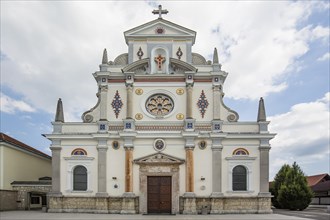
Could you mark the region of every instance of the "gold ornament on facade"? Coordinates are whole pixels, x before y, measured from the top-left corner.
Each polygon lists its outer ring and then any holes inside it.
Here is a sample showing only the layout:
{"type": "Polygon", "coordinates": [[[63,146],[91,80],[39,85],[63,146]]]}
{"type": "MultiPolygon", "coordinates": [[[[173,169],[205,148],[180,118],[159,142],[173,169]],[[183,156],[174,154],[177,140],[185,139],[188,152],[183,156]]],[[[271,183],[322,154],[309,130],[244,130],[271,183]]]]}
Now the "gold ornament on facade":
{"type": "Polygon", "coordinates": [[[176,115],[176,118],[179,120],[183,120],[184,119],[184,115],[180,113],[176,115]]]}
{"type": "Polygon", "coordinates": [[[203,140],[199,142],[198,145],[201,150],[204,150],[207,146],[207,142],[204,140],[203,140]]]}
{"type": "Polygon", "coordinates": [[[113,149],[118,150],[120,146],[119,142],[117,141],[113,141],[112,144],[113,149]]]}
{"type": "Polygon", "coordinates": [[[137,113],[135,116],[136,121],[137,120],[141,120],[143,117],[144,116],[140,113],[137,113]]]}
{"type": "Polygon", "coordinates": [[[143,93],[143,89],[139,88],[135,90],[135,93],[138,95],[142,95],[143,93]]]}
{"type": "Polygon", "coordinates": [[[184,93],[184,89],[180,88],[176,90],[176,93],[179,95],[183,95],[184,93]]]}

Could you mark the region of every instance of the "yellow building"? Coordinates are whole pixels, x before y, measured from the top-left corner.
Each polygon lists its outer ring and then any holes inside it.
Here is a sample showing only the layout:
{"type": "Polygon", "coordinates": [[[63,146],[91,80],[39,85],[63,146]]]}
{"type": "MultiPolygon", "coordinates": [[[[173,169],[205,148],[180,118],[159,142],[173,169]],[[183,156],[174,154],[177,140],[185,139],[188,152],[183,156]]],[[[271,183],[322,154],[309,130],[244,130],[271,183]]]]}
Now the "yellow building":
{"type": "MultiPolygon", "coordinates": [[[[38,181],[40,177],[51,177],[52,171],[52,167],[51,156],[48,155],[25,144],[3,133],[0,133],[0,189],[1,193],[0,197],[1,201],[5,199],[5,202],[1,202],[0,210],[4,210],[30,207],[31,193],[34,189],[30,192],[23,192],[12,184],[15,182],[22,186],[22,183],[31,183],[38,181]]],[[[33,188],[34,183],[27,188],[33,188]]],[[[27,184],[23,184],[26,188],[27,184]]],[[[41,200],[40,202],[40,208],[41,206],[41,200]]]]}

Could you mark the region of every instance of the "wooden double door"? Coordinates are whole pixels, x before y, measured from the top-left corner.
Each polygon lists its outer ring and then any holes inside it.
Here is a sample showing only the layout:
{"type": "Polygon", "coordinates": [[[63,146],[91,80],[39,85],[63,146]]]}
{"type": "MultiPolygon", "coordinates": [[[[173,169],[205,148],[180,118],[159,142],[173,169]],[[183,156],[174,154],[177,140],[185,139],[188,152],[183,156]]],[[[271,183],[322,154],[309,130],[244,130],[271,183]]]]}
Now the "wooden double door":
{"type": "Polygon", "coordinates": [[[147,199],[148,213],[171,214],[171,210],[172,192],[171,188],[172,178],[169,176],[150,176],[148,177],[147,190],[147,199]]]}

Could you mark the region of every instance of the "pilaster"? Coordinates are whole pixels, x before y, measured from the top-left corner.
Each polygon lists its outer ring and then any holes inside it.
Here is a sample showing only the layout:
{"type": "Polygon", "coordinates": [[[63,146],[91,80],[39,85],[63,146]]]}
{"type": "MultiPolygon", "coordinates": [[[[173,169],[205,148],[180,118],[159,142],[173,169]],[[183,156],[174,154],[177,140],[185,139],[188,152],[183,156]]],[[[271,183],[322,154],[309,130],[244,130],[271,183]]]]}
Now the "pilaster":
{"type": "Polygon", "coordinates": [[[107,168],[107,149],[108,151],[107,140],[105,139],[100,139],[97,147],[98,153],[98,191],[96,194],[97,197],[107,197],[108,195],[106,185],[107,187],[107,168]]]}
{"type": "Polygon", "coordinates": [[[128,119],[132,119],[133,117],[133,90],[134,78],[133,73],[129,72],[127,72],[126,74],[125,72],[126,81],[125,81],[127,93],[127,104],[126,102],[127,109],[127,113],[126,118],[128,119]]]}
{"type": "Polygon", "coordinates": [[[270,195],[269,188],[269,152],[270,148],[269,139],[260,139],[260,145],[259,149],[260,155],[260,189],[259,196],[268,196],[270,195]]]}
{"type": "Polygon", "coordinates": [[[107,114],[108,106],[107,102],[108,94],[108,85],[104,85],[103,82],[101,86],[100,84],[100,120],[107,120],[107,114]]]}
{"type": "Polygon", "coordinates": [[[133,148],[131,147],[125,147],[125,192],[133,192],[133,148]]]}
{"type": "Polygon", "coordinates": [[[216,120],[220,120],[220,104],[221,96],[220,85],[214,85],[213,88],[213,119],[216,120]]]}
{"type": "Polygon", "coordinates": [[[54,196],[60,196],[62,195],[61,190],[61,177],[60,179],[61,171],[60,172],[61,164],[61,150],[62,148],[58,139],[58,141],[53,140],[53,142],[50,148],[52,152],[52,190],[49,194],[49,195],[54,196]]]}

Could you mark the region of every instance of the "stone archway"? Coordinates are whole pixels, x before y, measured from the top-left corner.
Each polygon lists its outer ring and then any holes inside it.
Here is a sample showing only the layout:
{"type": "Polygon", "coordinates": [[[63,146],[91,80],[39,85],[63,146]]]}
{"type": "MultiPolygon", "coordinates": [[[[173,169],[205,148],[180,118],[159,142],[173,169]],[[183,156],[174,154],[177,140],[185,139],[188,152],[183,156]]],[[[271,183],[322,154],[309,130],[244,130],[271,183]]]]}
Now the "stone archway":
{"type": "Polygon", "coordinates": [[[155,154],[150,155],[134,160],[134,163],[140,165],[139,172],[140,185],[139,187],[140,191],[139,204],[139,212],[145,215],[148,211],[147,200],[147,194],[148,190],[147,187],[147,182],[148,176],[170,176],[172,180],[171,193],[172,193],[171,198],[171,214],[175,214],[179,213],[179,188],[180,190],[179,166],[186,161],[160,152],[155,154]]]}

